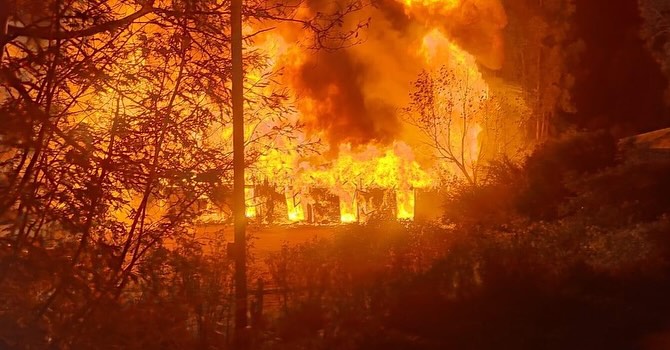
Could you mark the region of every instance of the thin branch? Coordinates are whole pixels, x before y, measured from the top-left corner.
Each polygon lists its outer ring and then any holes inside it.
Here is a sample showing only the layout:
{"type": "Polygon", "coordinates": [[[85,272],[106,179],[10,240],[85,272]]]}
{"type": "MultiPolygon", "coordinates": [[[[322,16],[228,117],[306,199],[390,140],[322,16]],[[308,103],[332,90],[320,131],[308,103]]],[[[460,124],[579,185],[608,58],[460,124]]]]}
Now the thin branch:
{"type": "Polygon", "coordinates": [[[69,39],[93,36],[100,33],[109,32],[132,23],[136,20],[150,13],[154,12],[153,1],[148,1],[139,11],[120,19],[107,22],[81,30],[69,31],[52,31],[51,26],[21,27],[12,25],[8,25],[7,35],[13,37],[27,37],[37,39],[53,40],[62,39],[69,39]]]}

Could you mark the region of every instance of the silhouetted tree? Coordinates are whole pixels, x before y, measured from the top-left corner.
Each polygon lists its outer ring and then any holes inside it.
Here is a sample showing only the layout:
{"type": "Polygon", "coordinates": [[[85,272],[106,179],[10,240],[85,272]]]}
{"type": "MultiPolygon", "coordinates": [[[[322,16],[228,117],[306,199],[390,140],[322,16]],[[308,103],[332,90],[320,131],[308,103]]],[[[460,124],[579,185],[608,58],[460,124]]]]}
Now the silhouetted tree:
{"type": "MultiPolygon", "coordinates": [[[[230,280],[226,264],[207,257],[194,238],[193,224],[203,212],[202,201],[231,177],[231,149],[224,130],[230,127],[230,80],[228,3],[213,1],[5,1],[1,2],[0,115],[4,125],[0,131],[0,261],[0,294],[3,300],[0,337],[12,347],[92,348],[114,344],[126,348],[189,347],[190,319],[197,319],[197,336],[203,347],[225,345],[230,280]],[[133,336],[120,327],[140,329],[153,321],[161,317],[163,330],[174,334],[174,338],[133,336]],[[171,305],[169,314],[159,314],[160,304],[171,305]],[[193,295],[188,301],[170,289],[193,295]]],[[[250,50],[245,55],[246,70],[260,72],[246,99],[251,145],[261,150],[269,140],[296,127],[281,116],[289,106],[281,87],[269,87],[273,72],[267,72],[267,58],[263,52],[250,50]],[[275,126],[261,130],[252,127],[262,122],[275,126]]],[[[259,21],[295,21],[312,29],[315,42],[345,40],[354,34],[333,29],[345,14],[363,5],[358,2],[331,12],[299,17],[295,4],[247,2],[244,12],[259,21]]],[[[250,151],[249,162],[258,155],[250,151]]],[[[250,33],[247,41],[259,33],[250,33]]]]}

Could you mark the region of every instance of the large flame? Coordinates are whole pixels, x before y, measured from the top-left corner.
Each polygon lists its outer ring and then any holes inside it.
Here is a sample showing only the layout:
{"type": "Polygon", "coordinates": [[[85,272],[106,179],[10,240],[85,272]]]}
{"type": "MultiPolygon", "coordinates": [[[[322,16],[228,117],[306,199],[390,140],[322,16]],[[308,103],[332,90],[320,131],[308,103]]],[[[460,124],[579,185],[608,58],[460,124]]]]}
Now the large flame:
{"type": "MultiPolygon", "coordinates": [[[[284,191],[287,211],[286,219],[295,222],[308,220],[309,205],[313,202],[309,189],[325,188],[339,198],[340,221],[344,223],[358,222],[369,209],[362,193],[371,189],[382,189],[394,193],[396,218],[409,221],[415,216],[415,190],[437,185],[439,178],[435,170],[445,166],[425,161],[420,163],[415,156],[414,137],[386,129],[395,126],[378,120],[374,115],[364,124],[360,123],[365,113],[385,113],[386,109],[377,109],[374,102],[383,97],[375,96],[376,100],[371,100],[369,90],[384,91],[384,86],[367,89],[363,86],[357,95],[344,85],[354,83],[362,69],[360,59],[349,54],[330,54],[336,56],[323,56],[325,61],[334,58],[353,62],[346,68],[332,68],[338,71],[319,70],[306,76],[306,69],[313,69],[320,62],[313,60],[314,52],[290,43],[290,32],[274,31],[256,43],[256,48],[269,53],[268,63],[272,70],[282,72],[281,82],[291,88],[296,104],[295,118],[306,123],[305,134],[279,140],[274,147],[263,152],[254,169],[254,178],[260,181],[269,181],[284,191]],[[297,151],[300,142],[313,139],[328,140],[316,146],[319,155],[302,155],[297,151]],[[392,135],[392,140],[374,135],[392,135]],[[356,103],[354,107],[342,103],[356,103]],[[365,140],[368,131],[372,136],[365,140]],[[306,84],[312,84],[304,91],[306,84]]],[[[413,71],[438,69],[446,65],[458,72],[459,84],[455,84],[453,89],[468,89],[484,96],[489,90],[481,74],[475,57],[464,50],[454,41],[449,39],[439,27],[423,27],[423,33],[409,54],[414,60],[413,71]]],[[[479,147],[479,137],[482,127],[474,122],[468,128],[454,131],[463,134],[465,152],[470,163],[477,161],[479,147]]],[[[461,0],[402,0],[406,11],[411,12],[413,7],[439,7],[440,12],[450,11],[461,4],[461,0]]],[[[408,90],[415,73],[406,74],[404,95],[408,90]]],[[[402,102],[394,104],[383,101],[398,109],[402,107],[402,102]]],[[[375,55],[372,51],[364,55],[375,55]]],[[[392,124],[398,121],[388,120],[392,124]]]]}
{"type": "MultiPolygon", "coordinates": [[[[340,221],[345,223],[362,221],[370,210],[363,194],[372,189],[381,189],[393,194],[391,202],[395,202],[395,217],[409,221],[415,216],[415,190],[438,185],[439,171],[445,165],[432,163],[429,156],[420,153],[414,135],[405,132],[407,128],[395,114],[405,105],[411,83],[422,70],[436,70],[445,65],[458,71],[460,82],[452,87],[487,94],[488,88],[477,65],[481,60],[463,49],[463,39],[452,39],[446,21],[461,21],[464,12],[469,15],[483,3],[498,0],[398,0],[404,14],[392,14],[391,7],[385,10],[369,9],[360,16],[367,16],[371,10],[380,20],[372,24],[367,41],[350,49],[333,52],[317,52],[295,43],[300,34],[283,26],[255,37],[252,50],[264,53],[266,68],[246,72],[246,84],[249,93],[262,93],[280,86],[286,87],[296,109],[285,112],[284,118],[305,125],[303,130],[274,136],[269,145],[251,146],[260,155],[248,172],[246,195],[246,217],[258,218],[260,201],[256,196],[254,185],[268,182],[284,193],[287,221],[298,222],[308,220],[311,214],[310,207],[315,202],[310,192],[316,188],[325,188],[339,199],[340,221]],[[311,153],[300,150],[304,144],[310,144],[311,153]],[[265,83],[271,73],[276,85],[265,83]],[[457,11],[465,6],[467,11],[457,11]]],[[[262,117],[261,113],[247,111],[246,137],[251,140],[254,134],[280,128],[276,120],[262,117]],[[248,116],[255,113],[253,121],[248,116]]],[[[484,127],[475,123],[460,131],[470,162],[476,162],[480,148],[479,136],[484,127]]],[[[226,127],[218,133],[223,144],[231,139],[232,127],[226,127]]],[[[103,93],[100,97],[109,113],[117,103],[103,93]]],[[[251,25],[244,27],[247,34],[262,30],[251,25]]],[[[129,60],[141,60],[143,56],[139,52],[129,60]]],[[[196,100],[206,100],[204,96],[189,96],[196,100]]],[[[134,62],[133,66],[141,67],[144,62],[134,62]]]]}

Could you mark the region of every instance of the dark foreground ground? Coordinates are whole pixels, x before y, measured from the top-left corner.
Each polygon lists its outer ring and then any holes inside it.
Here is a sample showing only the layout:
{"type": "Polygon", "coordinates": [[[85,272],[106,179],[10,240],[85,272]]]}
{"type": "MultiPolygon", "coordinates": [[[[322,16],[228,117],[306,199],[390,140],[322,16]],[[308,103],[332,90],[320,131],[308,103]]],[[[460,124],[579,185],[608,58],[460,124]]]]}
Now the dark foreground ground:
{"type": "MultiPolygon", "coordinates": [[[[252,349],[423,350],[453,349],[496,350],[579,349],[670,350],[670,195],[670,156],[656,153],[635,156],[618,153],[615,143],[600,135],[576,135],[568,139],[549,143],[520,165],[504,161],[493,163],[481,184],[459,188],[445,196],[440,222],[419,223],[373,220],[364,225],[260,227],[250,227],[249,283],[252,349]],[[258,278],[265,280],[261,293],[256,290],[258,278]]],[[[67,241],[22,246],[0,245],[0,349],[233,349],[234,269],[224,244],[232,238],[230,227],[200,226],[196,239],[186,230],[150,250],[118,278],[117,250],[96,242],[74,265],[70,258],[78,247],[67,241]]]]}

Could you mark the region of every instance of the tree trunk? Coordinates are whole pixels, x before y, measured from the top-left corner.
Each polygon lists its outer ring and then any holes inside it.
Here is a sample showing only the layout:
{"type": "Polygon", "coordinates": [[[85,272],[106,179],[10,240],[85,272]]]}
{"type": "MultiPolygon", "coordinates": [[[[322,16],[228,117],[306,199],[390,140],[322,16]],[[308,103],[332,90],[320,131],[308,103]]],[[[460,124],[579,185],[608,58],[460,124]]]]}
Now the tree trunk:
{"type": "Polygon", "coordinates": [[[244,155],[243,76],[242,43],[242,0],[232,0],[231,6],[232,66],[232,100],[233,122],[233,154],[234,172],[233,195],[233,205],[235,248],[235,331],[235,341],[236,349],[247,349],[248,342],[246,334],[247,321],[246,240],[245,192],[244,155]]]}

